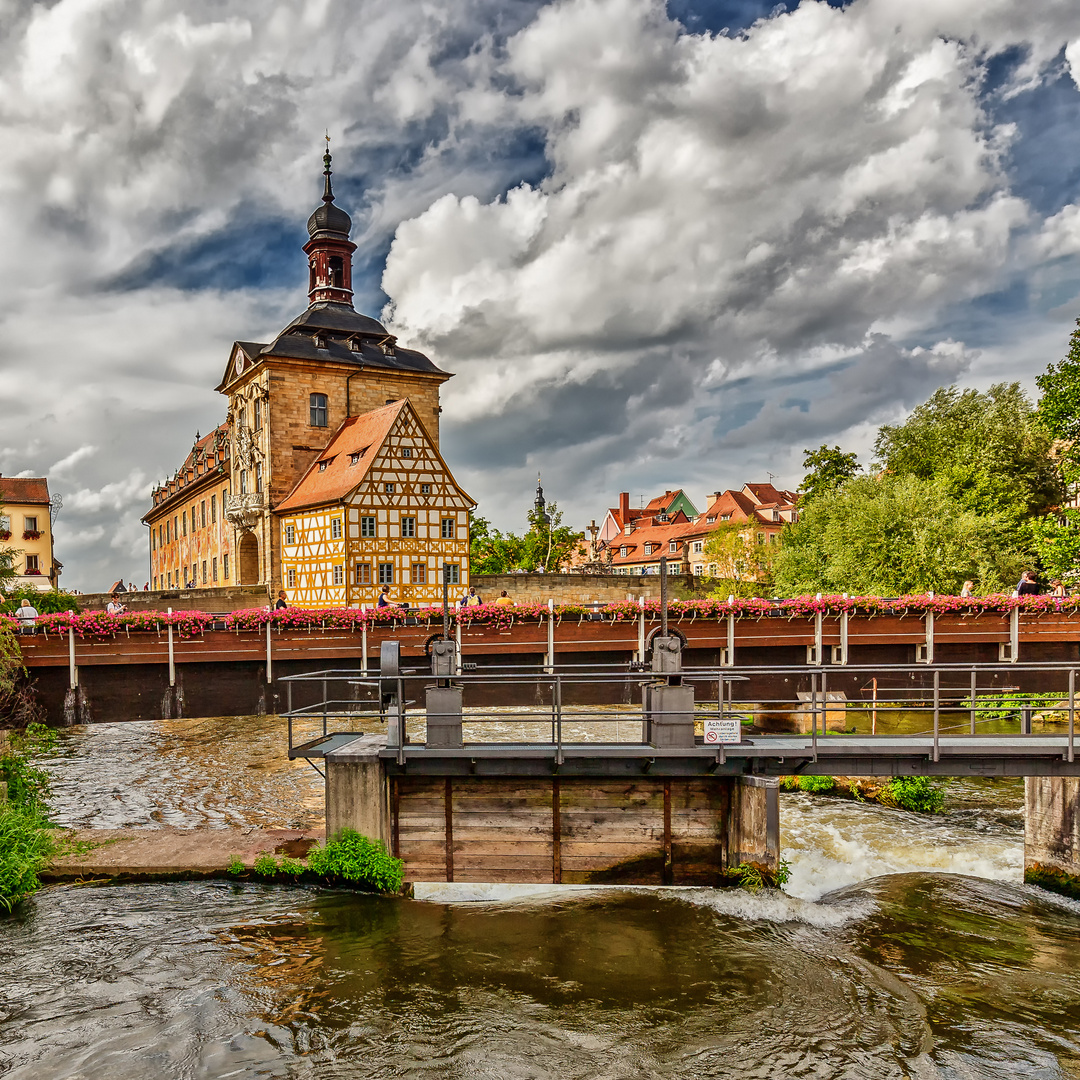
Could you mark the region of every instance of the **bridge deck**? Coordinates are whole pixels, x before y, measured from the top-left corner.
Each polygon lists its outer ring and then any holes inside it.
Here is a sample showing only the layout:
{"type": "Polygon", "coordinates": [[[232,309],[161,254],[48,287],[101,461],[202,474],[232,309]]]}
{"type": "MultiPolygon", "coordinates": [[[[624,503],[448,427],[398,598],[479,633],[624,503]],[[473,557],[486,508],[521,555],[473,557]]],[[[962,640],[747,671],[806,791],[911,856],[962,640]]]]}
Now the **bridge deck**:
{"type": "MultiPolygon", "coordinates": [[[[476,743],[460,749],[430,748],[421,744],[385,749],[381,754],[391,773],[425,775],[598,775],[629,776],[644,773],[655,775],[788,775],[797,773],[817,775],[1080,776],[1080,761],[1072,760],[1067,734],[1002,736],[940,736],[936,750],[932,735],[904,736],[820,736],[816,742],[806,735],[755,736],[753,740],[717,747],[656,748],[641,744],[613,743],[476,743]]],[[[293,757],[330,758],[351,741],[345,732],[292,749],[293,757]]]]}

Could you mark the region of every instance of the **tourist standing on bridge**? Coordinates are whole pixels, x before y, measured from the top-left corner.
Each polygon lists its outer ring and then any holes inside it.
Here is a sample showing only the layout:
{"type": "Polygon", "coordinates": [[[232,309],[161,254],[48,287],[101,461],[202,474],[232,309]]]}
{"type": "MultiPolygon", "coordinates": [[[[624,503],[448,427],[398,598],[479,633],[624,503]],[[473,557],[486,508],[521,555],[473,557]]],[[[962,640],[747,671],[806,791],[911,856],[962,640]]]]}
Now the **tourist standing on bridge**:
{"type": "Polygon", "coordinates": [[[973,596],[974,583],[970,580],[966,580],[963,584],[959,596],[962,598],[969,598],[973,596]]]}
{"type": "Polygon", "coordinates": [[[286,591],[280,590],[278,594],[277,600],[274,606],[276,610],[286,609],[288,608],[286,591]]]}
{"type": "Polygon", "coordinates": [[[502,590],[498,598],[494,602],[494,606],[514,606],[514,602],[508,595],[507,590],[502,590]]]}
{"type": "Polygon", "coordinates": [[[21,603],[15,614],[20,624],[20,633],[35,633],[36,629],[36,620],[39,613],[30,603],[28,599],[24,598],[21,603]]]}
{"type": "Polygon", "coordinates": [[[1019,597],[1027,595],[1038,595],[1042,592],[1042,588],[1038,582],[1034,571],[1029,570],[1024,571],[1018,584],[1015,595],[1019,597]]]}
{"type": "Polygon", "coordinates": [[[115,616],[122,615],[125,611],[125,606],[117,599],[117,593],[114,592],[111,597],[106,609],[107,614],[115,616]]]}
{"type": "Polygon", "coordinates": [[[468,592],[462,598],[459,605],[463,607],[475,606],[479,606],[483,604],[482,598],[476,592],[474,587],[471,587],[468,592]]]}

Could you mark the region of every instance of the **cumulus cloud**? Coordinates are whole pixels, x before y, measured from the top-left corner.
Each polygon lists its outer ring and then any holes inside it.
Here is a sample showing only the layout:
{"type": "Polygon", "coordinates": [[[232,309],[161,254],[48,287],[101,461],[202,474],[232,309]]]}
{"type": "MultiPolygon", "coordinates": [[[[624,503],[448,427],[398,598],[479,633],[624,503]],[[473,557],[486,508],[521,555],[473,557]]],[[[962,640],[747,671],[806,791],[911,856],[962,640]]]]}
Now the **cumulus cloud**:
{"type": "Polygon", "coordinates": [[[1056,205],[1044,221],[1011,179],[1009,159],[1024,132],[996,116],[992,103],[1025,94],[1066,65],[1077,79],[1080,12],[1073,0],[856,0],[842,9],[814,0],[763,17],[740,34],[688,33],[658,0],[452,0],[440,5],[389,5],[370,0],[194,1],[178,7],[158,0],[8,4],[0,30],[5,62],[0,71],[0,288],[0,398],[5,424],[0,470],[51,474],[65,501],[56,529],[67,582],[83,588],[143,577],[148,489],[178,466],[196,434],[220,421],[224,402],[213,391],[233,338],[265,340],[302,307],[304,221],[318,194],[318,138],[327,127],[334,137],[336,189],[355,219],[359,296],[377,297],[380,278],[395,332],[458,374],[445,391],[444,446],[463,483],[497,520],[502,506],[525,505],[536,468],[575,522],[600,513],[613,491],[667,484],[712,490],[773,469],[796,483],[802,446],[842,436],[858,441],[944,382],[1034,363],[1034,352],[966,340],[971,310],[1019,278],[1056,298],[1031,339],[1068,320],[1069,272],[1045,269],[1080,259],[1076,207],[1056,205]]]}

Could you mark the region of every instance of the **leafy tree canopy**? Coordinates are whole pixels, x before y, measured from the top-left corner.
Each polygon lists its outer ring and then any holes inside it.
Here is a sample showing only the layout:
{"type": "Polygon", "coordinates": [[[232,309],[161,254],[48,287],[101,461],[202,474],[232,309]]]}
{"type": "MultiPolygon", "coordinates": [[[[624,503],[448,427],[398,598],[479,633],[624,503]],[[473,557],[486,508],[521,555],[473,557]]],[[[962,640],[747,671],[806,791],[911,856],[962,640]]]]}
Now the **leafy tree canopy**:
{"type": "Polygon", "coordinates": [[[711,595],[725,599],[730,595],[742,596],[753,595],[771,580],[771,572],[778,548],[775,544],[757,543],[754,531],[744,523],[731,522],[722,524],[710,534],[703,553],[716,567],[717,584],[711,595]]]}
{"type": "Polygon", "coordinates": [[[503,532],[493,527],[487,519],[475,514],[471,517],[470,569],[473,574],[496,574],[512,572],[516,570],[535,571],[542,567],[553,572],[566,563],[583,540],[583,534],[562,524],[562,515],[554,501],[547,506],[550,524],[535,520],[530,513],[531,527],[520,536],[511,531],[503,532]]]}
{"type": "Polygon", "coordinates": [[[1041,514],[1064,498],[1060,470],[1053,457],[1053,437],[1038,420],[1036,409],[1017,383],[993,385],[986,393],[972,389],[940,388],[901,424],[881,427],[874,449],[887,472],[936,481],[961,507],[987,517],[997,517],[1004,527],[1017,526],[1025,516],[1041,514]]]}
{"type": "Polygon", "coordinates": [[[1080,318],[1070,338],[1070,345],[1067,357],[1056,364],[1050,364],[1044,373],[1035,380],[1042,394],[1038,404],[1038,416],[1046,430],[1054,439],[1072,441],[1080,439],[1080,318]]]}
{"type": "Polygon", "coordinates": [[[830,448],[827,444],[823,444],[816,450],[804,449],[803,467],[807,470],[801,485],[801,490],[804,500],[817,497],[838,486],[857,474],[859,470],[856,453],[844,453],[838,445],[830,448]]]}
{"type": "Polygon", "coordinates": [[[943,482],[913,475],[886,475],[879,477],[859,476],[807,503],[798,523],[786,529],[774,570],[774,584],[779,595],[796,595],[820,591],[891,596],[932,591],[956,594],[965,579],[972,578],[982,592],[994,592],[1013,587],[1024,561],[997,520],[979,515],[950,493],[943,482]]]}

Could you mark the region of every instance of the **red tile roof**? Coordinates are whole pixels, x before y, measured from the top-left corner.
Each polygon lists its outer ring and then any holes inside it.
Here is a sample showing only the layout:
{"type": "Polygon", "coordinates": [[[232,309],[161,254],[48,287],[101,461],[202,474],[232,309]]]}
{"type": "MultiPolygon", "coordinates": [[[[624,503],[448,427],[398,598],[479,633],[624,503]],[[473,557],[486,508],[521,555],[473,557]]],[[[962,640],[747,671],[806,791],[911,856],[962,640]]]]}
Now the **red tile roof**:
{"type": "Polygon", "coordinates": [[[0,476],[0,500],[5,504],[49,504],[49,496],[46,478],[11,477],[0,476]]]}
{"type": "Polygon", "coordinates": [[[407,398],[387,406],[344,421],[327,446],[286,498],[274,510],[278,512],[334,503],[344,498],[363,480],[380,447],[403,409],[408,407],[407,398]],[[352,454],[364,452],[355,465],[351,464],[352,454]],[[327,467],[320,470],[320,464],[324,461],[327,467]]]}

